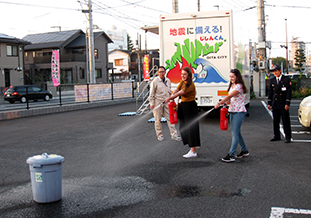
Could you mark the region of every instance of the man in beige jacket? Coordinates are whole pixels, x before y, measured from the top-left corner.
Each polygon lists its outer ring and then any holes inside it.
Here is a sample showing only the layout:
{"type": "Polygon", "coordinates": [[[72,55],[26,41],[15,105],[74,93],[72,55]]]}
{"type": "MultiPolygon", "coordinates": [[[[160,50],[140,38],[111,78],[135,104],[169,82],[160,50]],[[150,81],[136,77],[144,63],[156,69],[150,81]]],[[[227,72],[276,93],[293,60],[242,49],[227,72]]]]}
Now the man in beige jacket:
{"type": "Polygon", "coordinates": [[[169,128],[171,136],[171,139],[177,141],[181,141],[181,137],[178,136],[177,131],[175,127],[175,125],[170,123],[168,104],[164,104],[160,105],[165,99],[171,96],[171,83],[169,79],[165,77],[166,72],[164,67],[160,66],[158,70],[158,75],[152,82],[150,88],[150,93],[149,97],[150,105],[150,109],[153,110],[154,117],[155,123],[155,129],[157,137],[159,141],[163,141],[164,139],[162,131],[161,120],[162,116],[164,116],[167,121],[167,124],[169,128]]]}

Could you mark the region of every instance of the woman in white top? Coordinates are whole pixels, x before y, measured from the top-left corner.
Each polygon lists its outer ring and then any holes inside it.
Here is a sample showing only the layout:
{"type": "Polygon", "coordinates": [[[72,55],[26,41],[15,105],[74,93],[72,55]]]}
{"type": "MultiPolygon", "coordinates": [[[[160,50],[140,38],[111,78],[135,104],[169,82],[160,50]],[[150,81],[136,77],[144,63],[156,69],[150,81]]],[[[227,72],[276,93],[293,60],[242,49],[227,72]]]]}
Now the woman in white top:
{"type": "Polygon", "coordinates": [[[247,112],[245,106],[245,98],[247,91],[244,81],[239,70],[238,69],[234,69],[230,71],[230,83],[228,89],[229,95],[217,103],[214,108],[216,109],[220,107],[220,105],[225,103],[230,100],[230,105],[228,110],[230,113],[230,120],[232,131],[232,141],[231,148],[228,155],[221,160],[227,162],[231,162],[235,161],[235,151],[236,151],[238,144],[240,144],[241,148],[240,154],[236,156],[236,158],[241,158],[247,156],[249,156],[249,152],[245,144],[244,139],[241,133],[241,126],[247,112]]]}

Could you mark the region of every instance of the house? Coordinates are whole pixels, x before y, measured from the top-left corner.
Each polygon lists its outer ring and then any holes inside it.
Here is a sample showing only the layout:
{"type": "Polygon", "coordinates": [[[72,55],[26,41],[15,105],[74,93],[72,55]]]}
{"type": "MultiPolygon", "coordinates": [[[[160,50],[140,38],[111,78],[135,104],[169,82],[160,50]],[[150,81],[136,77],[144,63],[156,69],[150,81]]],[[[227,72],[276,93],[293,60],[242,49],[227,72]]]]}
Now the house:
{"type": "Polygon", "coordinates": [[[159,65],[159,50],[157,49],[150,50],[144,51],[146,50],[141,50],[140,56],[138,51],[136,50],[131,51],[127,50],[113,49],[109,54],[109,62],[113,64],[113,68],[109,73],[109,79],[113,82],[119,82],[122,80],[126,80],[131,79],[137,81],[143,80],[143,75],[144,63],[147,59],[148,65],[148,70],[151,74],[151,75],[155,74],[159,65]],[[139,56],[141,60],[140,63],[141,80],[139,80],[139,56]]]}
{"type": "Polygon", "coordinates": [[[113,68],[111,72],[109,72],[109,77],[112,82],[120,82],[118,81],[129,79],[129,75],[130,61],[130,51],[126,50],[115,49],[111,51],[110,51],[108,55],[108,58],[109,62],[113,63],[113,68]]]}
{"type": "Polygon", "coordinates": [[[24,46],[30,43],[27,41],[10,36],[0,33],[0,85],[1,93],[3,93],[4,88],[13,85],[24,85],[24,46]]]}
{"type": "MultiPolygon", "coordinates": [[[[28,35],[22,39],[31,42],[31,44],[25,46],[25,75],[27,84],[35,84],[43,86],[51,81],[51,62],[52,50],[59,50],[60,58],[60,81],[61,85],[87,84],[87,59],[86,40],[85,33],[81,30],[70,30],[68,31],[53,32],[28,35]]],[[[108,43],[112,43],[112,40],[103,32],[94,32],[95,71],[96,83],[108,83],[108,43]]]]}

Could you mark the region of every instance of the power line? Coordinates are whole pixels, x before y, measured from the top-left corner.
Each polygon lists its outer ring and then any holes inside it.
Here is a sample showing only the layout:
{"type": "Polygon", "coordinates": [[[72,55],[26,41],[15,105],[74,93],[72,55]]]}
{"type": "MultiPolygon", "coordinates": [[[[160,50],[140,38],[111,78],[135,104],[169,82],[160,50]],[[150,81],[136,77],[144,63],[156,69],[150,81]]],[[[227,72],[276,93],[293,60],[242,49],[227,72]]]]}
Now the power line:
{"type": "Polygon", "coordinates": [[[273,5],[265,4],[265,6],[276,7],[283,7],[294,8],[307,9],[311,9],[311,7],[301,6],[294,6],[280,5],[273,5]]]}
{"type": "MultiPolygon", "coordinates": [[[[139,27],[132,25],[132,24],[125,21],[124,20],[124,19],[131,20],[127,17],[123,17],[123,18],[118,15],[114,14],[112,14],[116,12],[111,13],[107,10],[111,8],[110,7],[100,2],[96,2],[92,4],[96,5],[99,9],[100,11],[104,11],[106,15],[111,16],[118,20],[123,22],[132,27],[136,29],[139,29],[139,27]],[[103,5],[107,8],[105,8],[102,6],[100,5],[103,5]]],[[[100,13],[102,12],[98,12],[96,13],[100,13]]],[[[113,10],[117,11],[114,9],[113,9],[113,10]]],[[[119,11],[118,13],[120,13],[119,11]]]]}
{"type": "MultiPolygon", "coordinates": [[[[134,4],[137,6],[140,7],[151,10],[156,11],[162,13],[167,13],[167,12],[159,10],[145,6],[139,4],[134,4]]],[[[131,4],[133,4],[135,3],[132,3],[128,1],[124,0],[120,0],[120,1],[131,4]]]]}
{"type": "Polygon", "coordinates": [[[0,1],[0,4],[8,4],[22,6],[36,7],[49,8],[55,9],[66,10],[81,11],[80,9],[67,8],[59,7],[50,6],[42,5],[35,5],[22,3],[18,3],[10,2],[0,1]]]}
{"type": "MultiPolygon", "coordinates": [[[[116,10],[115,7],[112,7],[105,4],[100,1],[95,1],[94,5],[96,5],[96,7],[97,11],[94,11],[94,12],[113,17],[118,20],[138,30],[140,30],[141,26],[145,25],[141,22],[145,22],[147,20],[141,19],[143,20],[139,20],[130,16],[133,14],[129,15],[123,12],[125,11],[116,10]],[[135,24],[134,22],[134,24],[127,21],[133,21],[137,23],[135,24]],[[125,16],[120,16],[120,14],[124,15],[125,16]]],[[[146,15],[143,15],[145,19],[146,19],[146,15]]],[[[148,16],[152,18],[154,17],[148,16]]],[[[137,13],[134,14],[137,15],[137,13]]],[[[141,0],[140,2],[142,2],[141,0]]]]}

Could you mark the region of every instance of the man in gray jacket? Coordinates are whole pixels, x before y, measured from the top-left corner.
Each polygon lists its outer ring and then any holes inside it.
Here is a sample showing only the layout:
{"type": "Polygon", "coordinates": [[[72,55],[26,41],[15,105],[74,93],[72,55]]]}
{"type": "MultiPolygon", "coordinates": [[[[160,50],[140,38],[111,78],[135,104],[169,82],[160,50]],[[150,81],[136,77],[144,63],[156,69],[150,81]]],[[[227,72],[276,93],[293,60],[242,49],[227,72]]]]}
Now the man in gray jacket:
{"type": "Polygon", "coordinates": [[[152,82],[150,88],[150,93],[149,97],[150,105],[150,109],[153,110],[154,117],[155,123],[155,129],[157,137],[159,141],[163,141],[164,139],[162,131],[161,120],[162,116],[164,116],[167,121],[167,124],[169,128],[171,136],[171,139],[177,141],[181,141],[181,137],[178,136],[177,131],[174,125],[170,123],[168,104],[163,104],[159,106],[165,99],[171,96],[171,83],[169,79],[165,77],[166,72],[164,67],[160,66],[158,70],[158,75],[152,82]]]}

